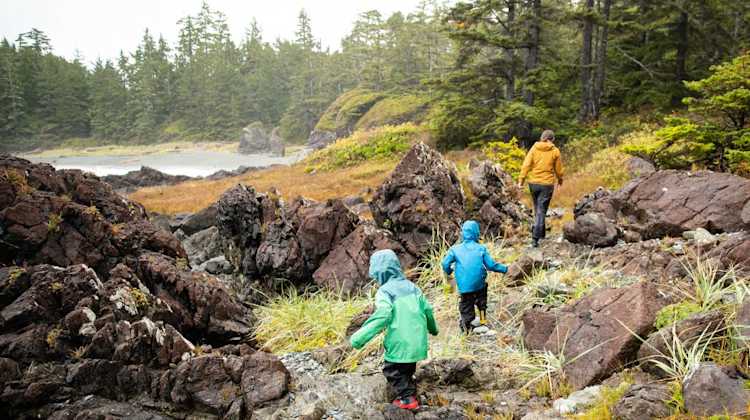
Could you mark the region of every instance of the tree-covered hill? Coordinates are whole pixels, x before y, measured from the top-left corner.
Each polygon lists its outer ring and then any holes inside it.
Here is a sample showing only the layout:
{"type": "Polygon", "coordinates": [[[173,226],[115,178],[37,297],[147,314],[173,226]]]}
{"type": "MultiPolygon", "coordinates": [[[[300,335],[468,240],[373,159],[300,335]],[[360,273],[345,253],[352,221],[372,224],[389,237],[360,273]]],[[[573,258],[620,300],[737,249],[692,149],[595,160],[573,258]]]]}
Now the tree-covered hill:
{"type": "Polygon", "coordinates": [[[197,14],[180,19],[178,40],[173,44],[147,30],[135,51],[123,51],[118,58],[100,58],[91,64],[80,58],[71,60],[55,55],[52,40],[36,28],[0,44],[0,149],[14,149],[56,145],[70,137],[88,137],[100,142],[149,143],[166,140],[237,140],[242,127],[256,121],[279,128],[286,141],[303,142],[317,125],[346,131],[375,127],[379,120],[403,123],[402,109],[429,107],[429,113],[419,117],[429,125],[438,146],[457,149],[472,144],[520,139],[520,144],[529,145],[544,127],[555,128],[561,140],[596,126],[599,120],[613,114],[646,113],[654,120],[684,106],[682,98],[695,94],[683,83],[707,78],[711,67],[740,55],[750,44],[750,3],[733,1],[672,0],[657,2],[638,0],[478,0],[445,4],[436,0],[426,0],[412,13],[384,16],[375,9],[361,14],[338,50],[324,50],[315,36],[314,24],[303,10],[299,14],[296,31],[292,39],[263,40],[259,22],[250,21],[243,41],[233,42],[225,15],[205,2],[197,14]],[[332,121],[327,112],[338,97],[341,104],[352,89],[369,94],[373,115],[352,115],[352,121],[332,121]]]}

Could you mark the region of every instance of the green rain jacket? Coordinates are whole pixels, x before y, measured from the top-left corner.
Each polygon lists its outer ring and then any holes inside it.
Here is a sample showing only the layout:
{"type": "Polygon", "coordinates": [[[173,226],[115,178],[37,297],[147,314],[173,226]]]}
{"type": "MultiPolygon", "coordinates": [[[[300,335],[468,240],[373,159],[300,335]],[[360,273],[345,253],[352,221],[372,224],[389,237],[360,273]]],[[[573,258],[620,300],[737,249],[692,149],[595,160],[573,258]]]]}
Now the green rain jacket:
{"type": "Polygon", "coordinates": [[[438,335],[438,328],[433,316],[433,309],[418,287],[404,277],[398,258],[392,250],[381,250],[373,254],[370,260],[369,275],[380,284],[375,299],[376,310],[357,332],[353,334],[350,341],[354,348],[359,349],[384,329],[386,329],[384,344],[386,361],[394,363],[411,363],[426,359],[428,352],[428,332],[433,335],[438,335]]]}

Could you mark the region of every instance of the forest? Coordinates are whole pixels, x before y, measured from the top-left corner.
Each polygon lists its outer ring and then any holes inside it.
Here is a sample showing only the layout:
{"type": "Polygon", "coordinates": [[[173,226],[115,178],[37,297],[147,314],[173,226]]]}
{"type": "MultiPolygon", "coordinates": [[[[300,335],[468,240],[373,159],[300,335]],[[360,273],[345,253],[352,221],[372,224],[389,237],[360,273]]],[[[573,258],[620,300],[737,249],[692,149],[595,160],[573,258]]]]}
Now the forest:
{"type": "Polygon", "coordinates": [[[199,140],[237,140],[242,127],[256,121],[280,128],[281,135],[290,143],[304,141],[328,106],[342,94],[354,88],[419,95],[430,103],[429,125],[440,147],[455,148],[514,138],[528,146],[545,127],[554,127],[562,140],[613,115],[636,114],[655,119],[687,106],[684,99],[695,94],[685,83],[707,78],[713,66],[741,55],[750,44],[750,3],[727,0],[672,0],[657,2],[642,0],[480,0],[445,4],[435,0],[425,0],[412,13],[386,16],[375,10],[362,13],[337,50],[322,49],[309,16],[301,10],[293,39],[263,40],[260,22],[249,21],[242,43],[234,43],[224,14],[205,2],[197,14],[180,19],[178,40],[173,45],[147,30],[135,52],[122,51],[117,59],[98,58],[93,63],[57,56],[53,50],[54,41],[37,28],[0,43],[0,145],[5,149],[50,146],[71,138],[90,138],[96,142],[149,143],[174,139],[199,140]]]}

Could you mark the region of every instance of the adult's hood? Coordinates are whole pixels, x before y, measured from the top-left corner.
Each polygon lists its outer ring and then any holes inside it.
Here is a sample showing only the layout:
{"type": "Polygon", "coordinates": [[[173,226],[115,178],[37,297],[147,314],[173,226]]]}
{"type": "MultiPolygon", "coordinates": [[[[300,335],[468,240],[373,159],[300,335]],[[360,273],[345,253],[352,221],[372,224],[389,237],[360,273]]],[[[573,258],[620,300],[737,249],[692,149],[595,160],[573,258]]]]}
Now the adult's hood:
{"type": "Polygon", "coordinates": [[[535,143],[533,147],[540,151],[546,152],[555,149],[555,147],[554,143],[546,141],[540,141],[535,143]]]}
{"type": "Polygon", "coordinates": [[[478,241],[480,235],[480,231],[479,224],[475,221],[469,220],[464,222],[462,226],[462,236],[464,241],[478,241]]]}
{"type": "Polygon", "coordinates": [[[381,286],[392,280],[400,280],[404,278],[401,268],[400,262],[395,252],[389,249],[376,251],[370,258],[369,275],[372,279],[376,280],[381,286]]]}

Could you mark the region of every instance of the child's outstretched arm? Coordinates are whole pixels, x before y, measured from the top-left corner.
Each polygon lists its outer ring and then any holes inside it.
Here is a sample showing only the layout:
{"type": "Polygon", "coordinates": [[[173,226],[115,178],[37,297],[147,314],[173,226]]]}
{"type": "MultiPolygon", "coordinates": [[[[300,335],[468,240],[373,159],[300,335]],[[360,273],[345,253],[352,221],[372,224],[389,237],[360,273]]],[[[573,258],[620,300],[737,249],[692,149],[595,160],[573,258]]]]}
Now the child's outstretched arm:
{"type": "Polygon", "coordinates": [[[423,310],[426,318],[427,326],[428,331],[431,335],[436,336],[440,333],[436,322],[434,318],[433,308],[427,299],[422,295],[421,298],[423,310]]]}
{"type": "Polygon", "coordinates": [[[453,270],[452,266],[455,261],[455,255],[453,249],[449,249],[442,261],[442,268],[445,274],[448,275],[452,274],[453,270]]]}
{"type": "Polygon", "coordinates": [[[360,349],[385,328],[390,323],[392,315],[392,304],[389,297],[386,294],[378,292],[376,295],[375,312],[369,317],[358,331],[353,334],[350,340],[351,345],[356,349],[360,349]]]}
{"type": "Polygon", "coordinates": [[[506,265],[494,261],[490,255],[487,249],[485,247],[483,254],[483,262],[487,270],[500,273],[507,273],[508,269],[506,265]]]}

